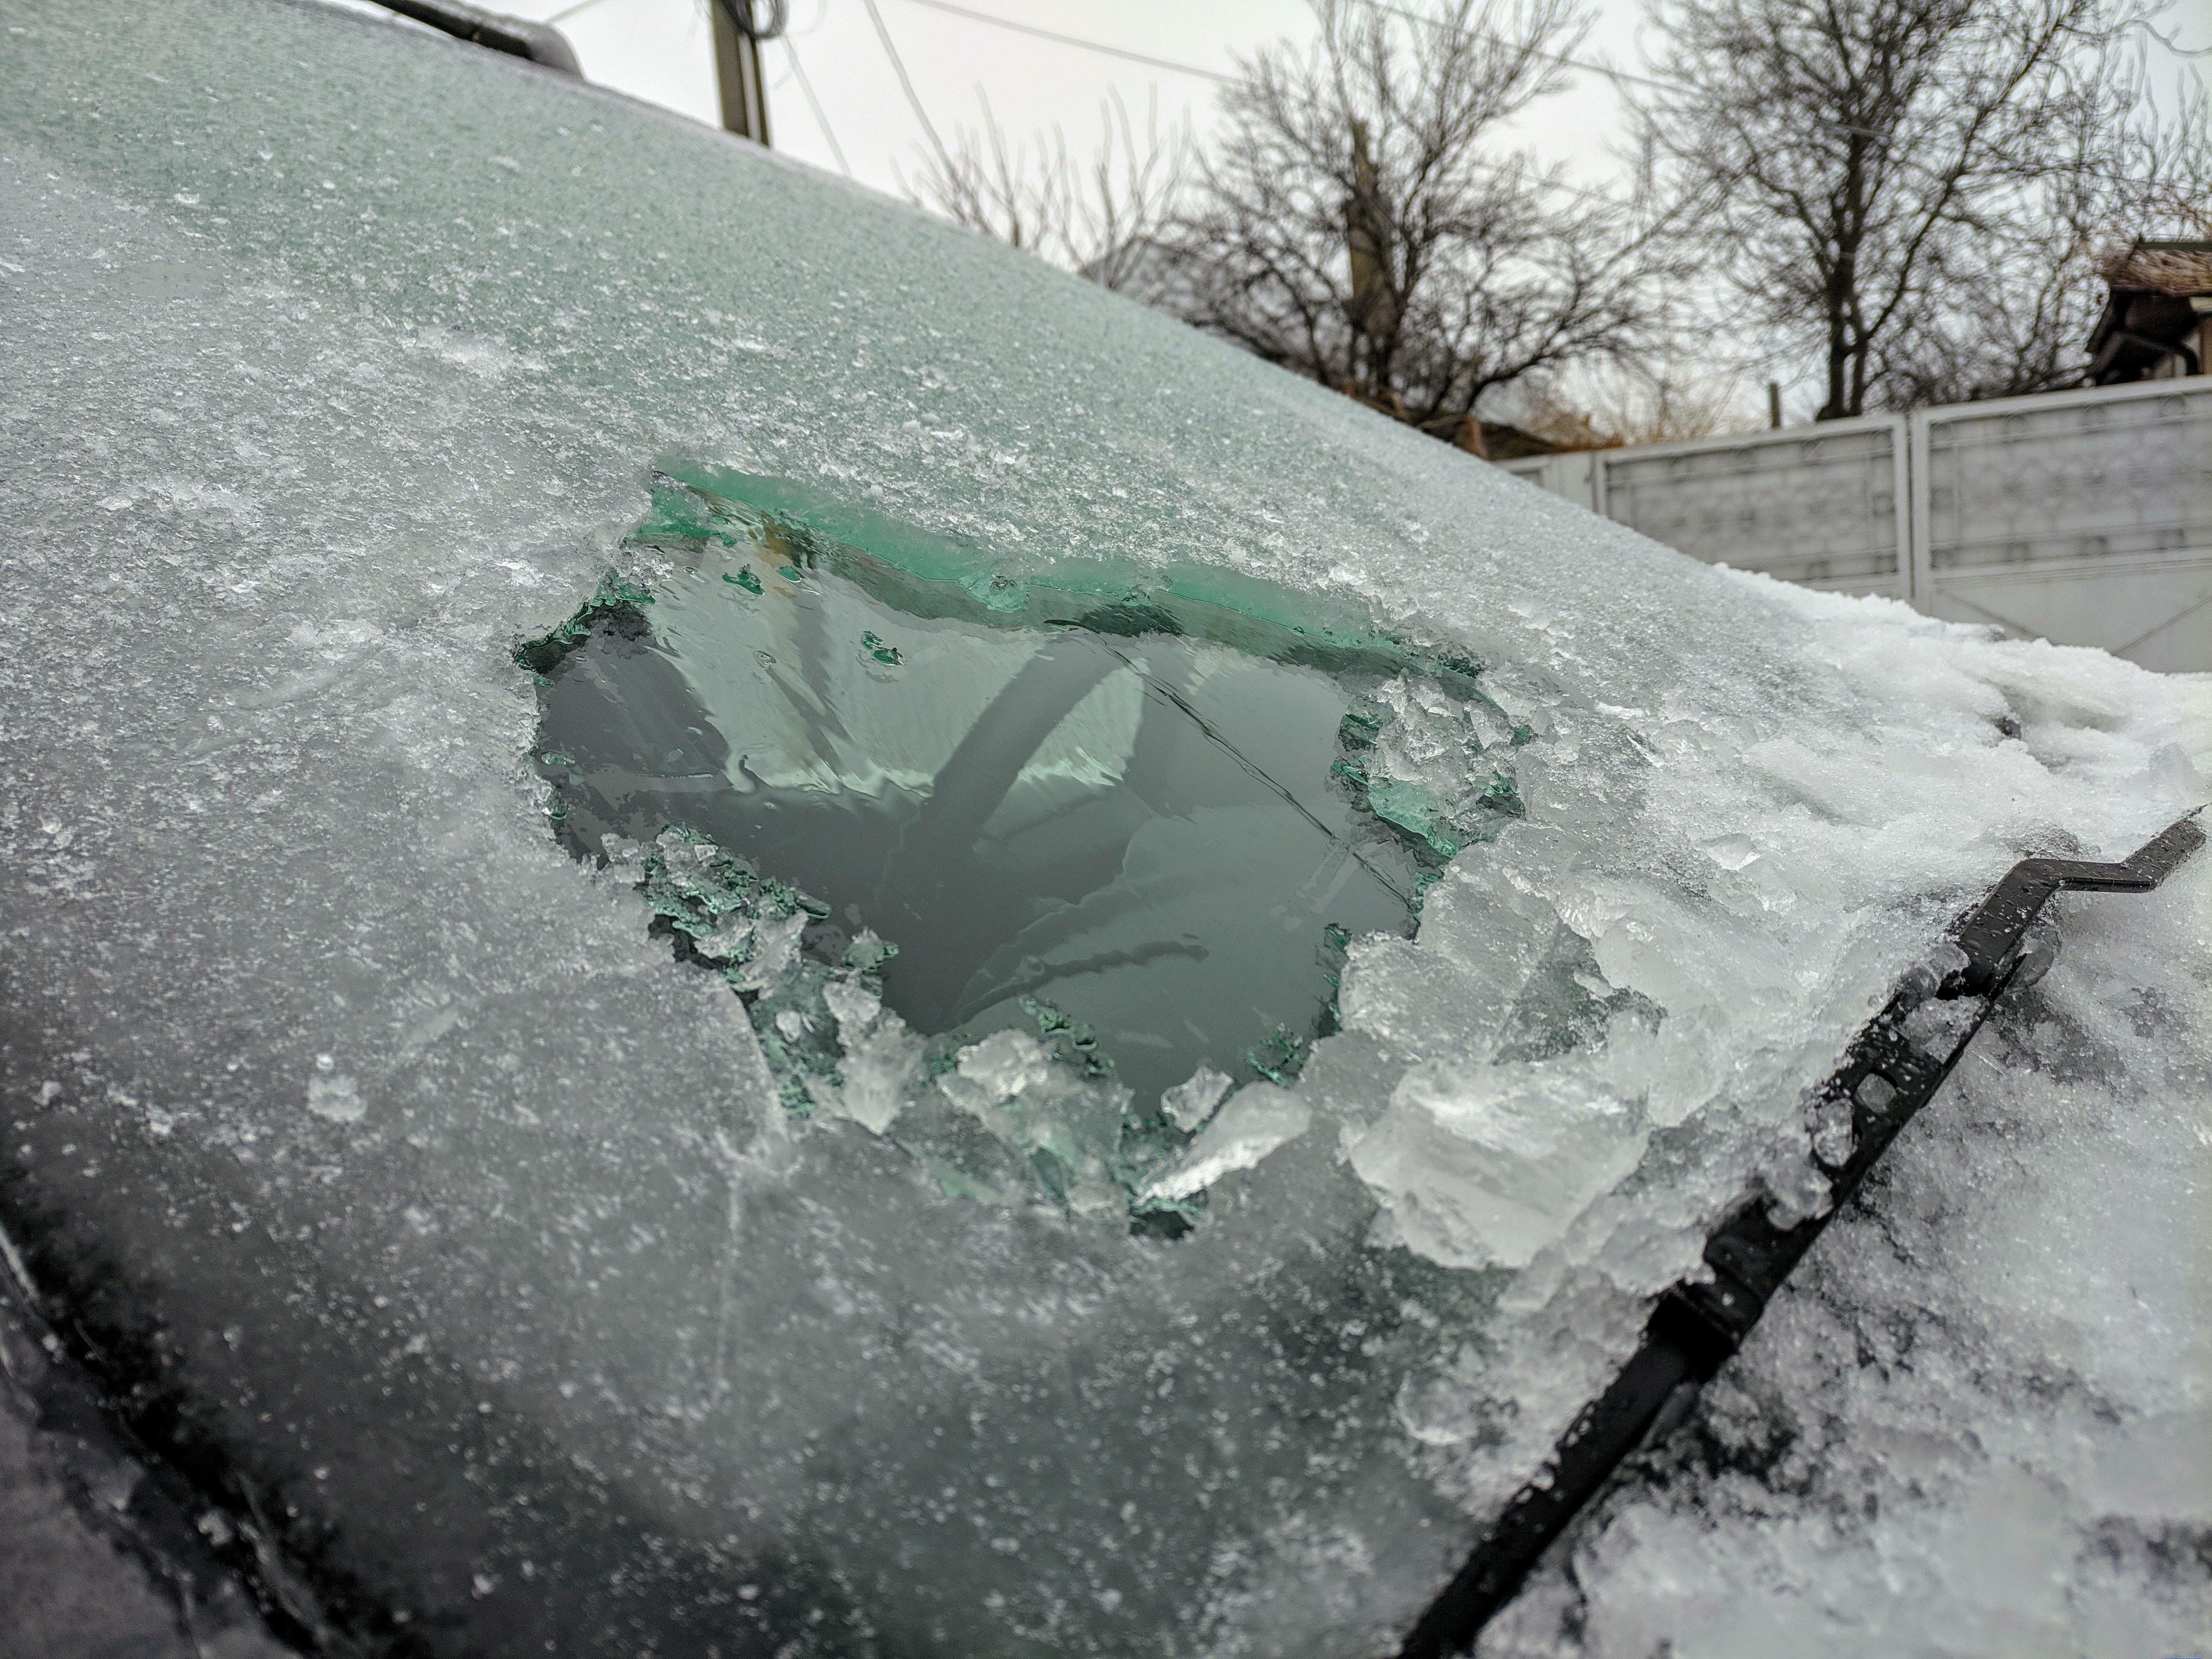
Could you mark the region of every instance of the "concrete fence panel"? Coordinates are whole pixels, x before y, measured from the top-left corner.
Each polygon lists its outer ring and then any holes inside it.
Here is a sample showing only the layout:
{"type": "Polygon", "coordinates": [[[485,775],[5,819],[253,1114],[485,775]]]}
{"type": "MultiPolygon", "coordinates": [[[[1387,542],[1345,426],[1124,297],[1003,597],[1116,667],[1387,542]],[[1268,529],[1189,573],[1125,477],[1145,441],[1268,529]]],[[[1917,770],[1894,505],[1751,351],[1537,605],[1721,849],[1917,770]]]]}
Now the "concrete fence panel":
{"type": "Polygon", "coordinates": [[[1995,623],[2015,633],[2100,647],[2158,670],[2212,670],[2212,378],[2193,378],[1930,410],[1912,416],[1916,602],[1930,615],[1995,623]]]}
{"type": "Polygon", "coordinates": [[[1957,405],[1692,442],[1532,458],[1506,464],[1506,470],[1693,556],[1830,590],[1904,598],[1932,616],[1996,624],[2010,633],[2102,647],[2155,669],[2212,671],[2212,376],[1957,405]]]}
{"type": "Polygon", "coordinates": [[[1599,452],[1607,514],[1661,541],[1711,560],[1832,591],[1905,597],[1905,422],[1879,416],[1778,431],[1732,439],[1599,452]]]}

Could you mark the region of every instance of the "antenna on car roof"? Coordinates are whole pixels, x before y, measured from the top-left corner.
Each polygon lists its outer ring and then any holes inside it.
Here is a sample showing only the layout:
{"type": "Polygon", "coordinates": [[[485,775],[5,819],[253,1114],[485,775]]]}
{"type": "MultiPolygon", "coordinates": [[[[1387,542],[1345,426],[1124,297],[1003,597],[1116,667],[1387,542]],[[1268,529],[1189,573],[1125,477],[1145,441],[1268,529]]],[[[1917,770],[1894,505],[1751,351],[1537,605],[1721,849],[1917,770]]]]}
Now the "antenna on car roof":
{"type": "Polygon", "coordinates": [[[1819,1215],[1779,1225],[1760,1194],[1742,1200],[1709,1238],[1703,1255],[1711,1279],[1679,1281],[1659,1298],[1638,1351],[1607,1391],[1577,1416],[1536,1477],[1517,1492],[1482,1534],[1467,1563],[1434,1600],[1400,1650],[1399,1659],[1431,1659],[1469,1650],[1486,1622],[1511,1600],[1536,1562],[1629,1455],[1662,1439],[1686,1419],[1701,1387],[1733,1356],[1791,1271],[1903,1127],[1936,1092],[2005,991],[2039,980],[2057,957],[2056,930],[2034,927],[2045,904],[2058,890],[2149,891],[2206,841],[2196,809],[2176,821],[2127,860],[2113,864],[2039,857],[2020,861],[1953,930],[1945,963],[1916,970],[1857,1036],[1811,1101],[1814,1162],[1829,1181],[1829,1206],[1819,1215]],[[1943,1022],[1936,1036],[1907,1029],[1915,1012],[1934,1000],[1960,1002],[1963,1017],[1943,1022]]]}
{"type": "Polygon", "coordinates": [[[580,64],[565,36],[553,26],[488,11],[459,0],[375,0],[385,8],[453,36],[487,48],[527,59],[555,71],[582,78],[580,64]]]}

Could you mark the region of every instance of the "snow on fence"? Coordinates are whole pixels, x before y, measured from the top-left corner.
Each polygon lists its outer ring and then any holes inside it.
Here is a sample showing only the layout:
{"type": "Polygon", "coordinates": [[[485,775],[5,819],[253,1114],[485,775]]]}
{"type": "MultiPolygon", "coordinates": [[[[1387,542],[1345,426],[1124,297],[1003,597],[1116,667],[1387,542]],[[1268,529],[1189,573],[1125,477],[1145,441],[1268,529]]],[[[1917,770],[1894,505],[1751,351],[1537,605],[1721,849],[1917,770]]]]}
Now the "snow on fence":
{"type": "Polygon", "coordinates": [[[1831,590],[1900,597],[1933,616],[1996,623],[2013,633],[2103,647],[2154,669],[2212,671],[2212,376],[1933,408],[1905,416],[1871,416],[1741,436],[1515,460],[1504,469],[1698,557],[1831,590]]]}

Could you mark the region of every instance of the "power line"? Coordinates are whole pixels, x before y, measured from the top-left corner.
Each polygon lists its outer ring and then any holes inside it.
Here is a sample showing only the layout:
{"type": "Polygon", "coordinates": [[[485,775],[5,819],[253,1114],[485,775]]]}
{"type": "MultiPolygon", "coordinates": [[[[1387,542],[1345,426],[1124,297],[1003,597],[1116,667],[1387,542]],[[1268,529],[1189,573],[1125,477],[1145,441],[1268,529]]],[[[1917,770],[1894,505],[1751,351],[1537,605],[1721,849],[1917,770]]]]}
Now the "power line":
{"type": "Polygon", "coordinates": [[[823,107],[818,100],[798,55],[794,41],[790,34],[785,33],[781,39],[800,88],[842,173],[849,179],[853,176],[846,157],[834,134],[823,107]]]}
{"type": "MultiPolygon", "coordinates": [[[[1075,48],[1200,77],[1224,84],[1233,84],[1238,77],[1200,66],[1141,54],[1102,43],[1034,27],[942,0],[908,0],[911,3],[954,15],[1075,48]]],[[[1554,179],[1538,178],[1534,181],[1541,187],[1611,205],[1613,199],[1604,193],[1554,179]]],[[[945,150],[933,127],[930,135],[941,156],[945,150]]],[[[1491,171],[1503,171],[1499,164],[1482,162],[1491,171]]],[[[872,15],[876,0],[866,0],[872,15]]],[[[909,85],[908,101],[915,101],[909,85]]],[[[922,113],[916,101],[916,113],[922,113]]]]}
{"type": "MultiPolygon", "coordinates": [[[[1210,68],[1162,58],[1045,28],[943,0],[907,0],[908,3],[1065,46],[1204,79],[1218,84],[1233,84],[1239,77],[1210,68]]],[[[921,101],[874,0],[865,0],[874,27],[898,77],[907,100],[941,160],[948,157],[946,148],[921,101]]],[[[1687,91],[1600,65],[1539,52],[1535,54],[1572,67],[1669,90],[1687,91]]],[[[1464,36],[1474,33],[1379,0],[1364,0],[1376,9],[1464,36]]],[[[845,162],[802,70],[800,84],[842,167],[845,162]]],[[[1611,201],[1601,192],[1554,180],[1539,180],[1544,186],[1589,200],[1611,201]]],[[[555,23],[600,3],[604,0],[580,0],[544,21],[555,23]]]]}
{"type": "Polygon", "coordinates": [[[1231,83],[1237,77],[1219,71],[1153,56],[1060,33],[951,3],[949,0],[908,0],[912,3],[1036,38],[1170,71],[1200,77],[1218,83],[1231,83]]]}
{"type": "Polygon", "coordinates": [[[576,3],[570,4],[557,11],[542,21],[549,25],[556,25],[600,3],[602,0],[576,0],[576,3]]]}
{"type": "Polygon", "coordinates": [[[910,106],[927,136],[941,165],[951,173],[952,166],[949,153],[916,92],[902,58],[883,19],[876,0],[865,0],[866,7],[910,106]]]}

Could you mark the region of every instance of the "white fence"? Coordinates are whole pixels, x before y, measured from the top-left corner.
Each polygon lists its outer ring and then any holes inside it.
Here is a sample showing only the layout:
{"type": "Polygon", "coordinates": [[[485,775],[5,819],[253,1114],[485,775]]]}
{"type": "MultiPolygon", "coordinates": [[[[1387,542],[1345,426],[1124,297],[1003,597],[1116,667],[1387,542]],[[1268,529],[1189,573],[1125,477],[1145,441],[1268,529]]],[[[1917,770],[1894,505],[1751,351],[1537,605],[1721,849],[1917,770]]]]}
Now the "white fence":
{"type": "Polygon", "coordinates": [[[2103,647],[2156,670],[2212,672],[2212,375],[1931,409],[1906,416],[1864,417],[1743,436],[1515,460],[1504,469],[1698,557],[1834,591],[1892,595],[1946,619],[1996,623],[2013,633],[2103,647]]]}

